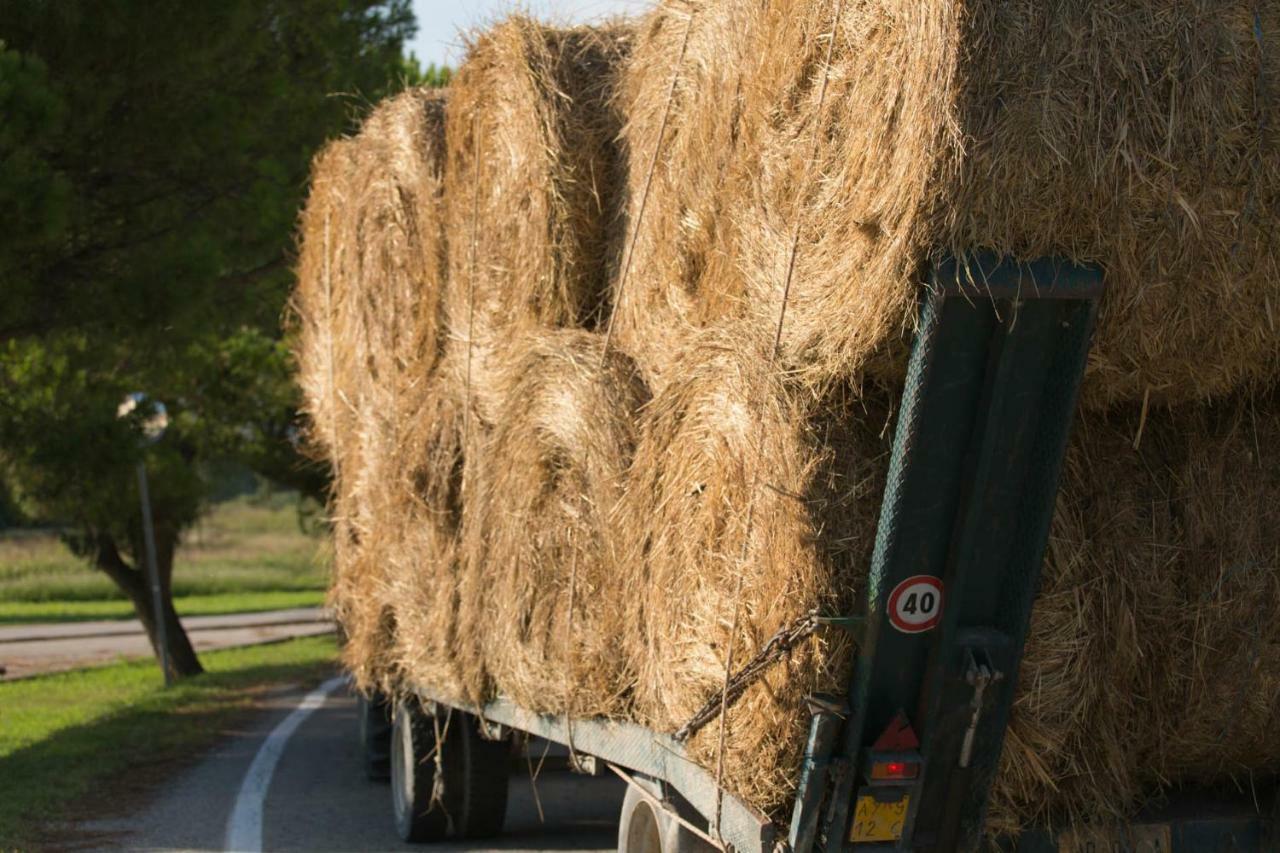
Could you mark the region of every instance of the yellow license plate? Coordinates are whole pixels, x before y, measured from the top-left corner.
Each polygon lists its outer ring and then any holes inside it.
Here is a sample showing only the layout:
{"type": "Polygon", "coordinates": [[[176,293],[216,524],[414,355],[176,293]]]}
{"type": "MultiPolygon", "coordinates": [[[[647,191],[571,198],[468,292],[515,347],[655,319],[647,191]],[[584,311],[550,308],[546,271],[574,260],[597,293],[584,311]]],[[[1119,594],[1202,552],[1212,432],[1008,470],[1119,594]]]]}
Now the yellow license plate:
{"type": "Polygon", "coordinates": [[[909,795],[903,794],[900,799],[892,801],[878,801],[872,794],[864,794],[857,797],[850,841],[854,843],[892,841],[899,840],[903,834],[909,801],[909,795]]]}

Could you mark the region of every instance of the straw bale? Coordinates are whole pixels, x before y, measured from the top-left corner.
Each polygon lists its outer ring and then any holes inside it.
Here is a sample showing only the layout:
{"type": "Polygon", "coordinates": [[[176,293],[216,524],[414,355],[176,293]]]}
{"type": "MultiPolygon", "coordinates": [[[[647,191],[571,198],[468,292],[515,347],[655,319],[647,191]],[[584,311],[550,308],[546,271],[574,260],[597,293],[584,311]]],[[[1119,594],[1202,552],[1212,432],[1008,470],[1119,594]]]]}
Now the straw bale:
{"type": "Polygon", "coordinates": [[[372,556],[364,540],[369,521],[362,512],[359,490],[364,455],[360,437],[359,404],[362,386],[361,373],[369,352],[363,337],[352,334],[358,323],[355,250],[349,212],[358,191],[353,179],[360,154],[354,140],[344,139],[329,143],[314,159],[310,192],[301,217],[298,280],[292,302],[295,325],[295,353],[310,451],[329,461],[333,475],[329,510],[334,532],[333,578],[327,599],[348,641],[344,648],[344,661],[363,689],[371,689],[389,673],[388,647],[393,628],[384,609],[377,605],[375,574],[369,571],[372,556]]]}
{"type": "Polygon", "coordinates": [[[341,234],[342,214],[350,196],[349,180],[354,152],[350,140],[335,140],[324,147],[313,160],[309,196],[300,216],[300,246],[296,287],[291,300],[297,378],[302,394],[309,449],[320,457],[330,460],[337,476],[342,473],[341,456],[350,449],[343,437],[354,435],[354,412],[343,399],[350,386],[339,390],[340,385],[349,383],[359,357],[356,351],[339,343],[339,324],[351,316],[349,276],[345,274],[348,250],[341,234]]]}
{"type": "Polygon", "coordinates": [[[293,298],[299,326],[297,361],[314,443],[334,466],[335,579],[330,598],[347,637],[346,656],[362,687],[393,688],[396,669],[395,589],[390,572],[396,555],[403,553],[404,513],[413,490],[399,459],[408,451],[414,431],[406,427],[432,402],[429,379],[441,352],[440,296],[443,283],[442,177],[445,95],[429,90],[411,90],[379,104],[355,137],[330,144],[313,165],[313,186],[303,215],[298,287],[293,298]]]}
{"type": "Polygon", "coordinates": [[[464,617],[480,632],[477,640],[495,691],[532,710],[585,716],[616,716],[623,712],[632,676],[616,639],[631,596],[621,584],[611,523],[634,448],[637,413],[648,395],[629,358],[614,350],[605,357],[602,335],[576,330],[528,333],[512,345],[512,360],[502,372],[504,406],[474,470],[476,487],[467,511],[466,574],[474,594],[464,599],[464,617]]]}
{"type": "MultiPolygon", "coordinates": [[[[1191,401],[1274,379],[1280,366],[1280,264],[1275,223],[1280,211],[1280,122],[1273,120],[1276,85],[1266,59],[1280,34],[1280,2],[1013,2],[883,0],[843,3],[825,97],[821,95],[835,3],[806,0],[764,4],[667,0],[655,11],[634,52],[649,59],[628,69],[656,93],[678,62],[677,33],[689,8],[696,9],[695,28],[721,36],[692,44],[680,73],[694,86],[710,70],[742,65],[740,82],[730,86],[722,70],[693,97],[679,99],[651,210],[655,241],[672,232],[673,215],[702,223],[708,210],[721,210],[698,252],[705,270],[636,278],[630,299],[643,306],[629,339],[654,339],[672,326],[672,313],[703,322],[726,309],[770,328],[778,315],[795,227],[801,229],[783,340],[785,365],[818,386],[871,366],[900,376],[902,335],[912,327],[919,269],[935,253],[991,249],[1021,257],[1055,254],[1103,265],[1109,283],[1085,394],[1091,408],[1149,395],[1154,402],[1191,401]],[[717,198],[707,199],[706,177],[731,148],[722,141],[702,155],[682,151],[679,131],[733,125],[736,144],[717,198]],[[690,291],[703,308],[666,310],[690,302],[690,291]]],[[[632,151],[631,172],[647,167],[632,151]]]]}
{"type": "Polygon", "coordinates": [[[1025,822],[1095,821],[1125,814],[1166,785],[1234,779],[1240,784],[1280,771],[1280,743],[1273,734],[1280,719],[1280,529],[1280,396],[1274,392],[1254,399],[1241,395],[1217,404],[1153,412],[1144,421],[1138,406],[1080,418],[1068,457],[1048,554],[1019,681],[1019,693],[993,803],[992,826],[1013,829],[1025,822]]]}
{"type": "MultiPolygon", "coordinates": [[[[1127,814],[1172,783],[1204,783],[1280,770],[1280,747],[1271,736],[1280,713],[1280,601],[1280,527],[1271,508],[1280,505],[1280,397],[1274,395],[1141,413],[1140,405],[1081,416],[1072,442],[1002,767],[995,784],[991,828],[1011,831],[1032,821],[1084,824],[1127,814]]],[[[635,713],[647,725],[673,732],[722,689],[738,579],[742,579],[733,667],[738,670],[783,625],[812,609],[849,613],[867,570],[887,464],[893,394],[873,388],[846,389],[812,402],[772,378],[743,336],[709,329],[674,360],[673,377],[647,408],[619,522],[632,586],[647,591],[627,641],[637,665],[635,713]]],[[[730,789],[779,818],[789,802],[806,733],[803,697],[814,690],[844,691],[849,654],[840,637],[823,633],[782,661],[731,710],[727,724],[724,779],[730,789]]],[[[691,740],[692,756],[714,773],[720,748],[717,722],[691,740]]]]}
{"type": "Polygon", "coordinates": [[[463,517],[464,442],[461,401],[457,399],[455,387],[438,387],[407,421],[410,434],[403,450],[395,460],[402,467],[400,478],[405,487],[398,497],[392,534],[395,545],[388,554],[389,602],[397,626],[391,653],[398,672],[457,700],[476,701],[484,695],[479,654],[459,642],[459,607],[461,602],[460,541],[463,517]]]}
{"type": "Polygon", "coordinates": [[[624,256],[625,276],[614,277],[612,333],[623,349],[634,356],[655,392],[663,385],[671,363],[697,329],[724,313],[717,289],[703,285],[724,257],[715,250],[730,196],[723,183],[733,174],[729,167],[738,152],[744,82],[759,4],[746,0],[722,0],[712,16],[699,11],[705,2],[667,2],[638,28],[635,47],[621,71],[616,102],[626,121],[620,140],[627,163],[624,256]],[[686,61],[678,62],[683,48],[686,61]]]}
{"type": "MultiPolygon", "coordinates": [[[[630,656],[638,662],[635,706],[640,720],[663,731],[674,731],[722,689],[730,641],[736,671],[760,650],[778,629],[812,610],[848,612],[869,555],[878,497],[885,469],[882,411],[863,411],[863,400],[825,401],[827,415],[847,407],[862,414],[862,420],[820,416],[801,405],[772,375],[760,347],[743,347],[744,336],[713,328],[698,335],[673,361],[671,378],[644,412],[639,443],[617,526],[626,543],[624,569],[633,573],[628,600],[638,613],[628,623],[630,656]]],[[[731,709],[727,726],[724,777],[728,787],[763,808],[777,808],[791,791],[807,724],[802,698],[813,691],[834,689],[849,657],[844,636],[813,637],[776,666],[731,709]]],[[[692,757],[715,771],[720,729],[713,722],[690,741],[692,757]]]]}
{"type": "Polygon", "coordinates": [[[623,26],[556,28],[514,15],[472,39],[466,57],[452,81],[448,138],[448,230],[454,244],[448,258],[451,286],[445,303],[453,356],[448,361],[458,383],[471,385],[471,397],[484,423],[491,423],[503,401],[492,393],[502,381],[485,375],[494,372],[509,339],[525,328],[596,328],[604,310],[609,269],[614,265],[617,187],[620,167],[614,142],[621,123],[611,103],[616,68],[630,46],[630,28],[623,26]]]}
{"type": "MultiPolygon", "coordinates": [[[[380,110],[360,136],[322,152],[304,218],[299,290],[299,368],[315,441],[335,462],[335,608],[351,640],[345,656],[361,685],[397,689],[410,677],[471,702],[502,694],[541,712],[625,717],[672,732],[722,688],[730,648],[736,669],[805,612],[849,613],[867,571],[889,450],[895,384],[921,265],[936,251],[992,248],[1022,256],[1057,253],[1105,264],[1111,283],[1086,392],[1093,409],[1077,419],[992,814],[992,827],[1108,819],[1173,783],[1280,770],[1280,627],[1280,522],[1280,397],[1240,389],[1273,379],[1280,358],[1274,321],[1279,163],[1252,6],[1142,3],[845,2],[823,112],[815,116],[833,3],[666,0],[647,21],[620,85],[615,72],[629,48],[627,28],[556,30],[516,17],[477,38],[450,97],[443,177],[439,147],[418,148],[409,111],[380,110]],[[613,292],[617,350],[602,358],[606,281],[617,283],[621,203],[638,232],[626,290],[613,292]],[[801,234],[778,364],[770,356],[796,223],[801,234]],[[652,185],[647,176],[674,70],[680,71],[652,185]],[[626,111],[627,184],[616,173],[617,110],[626,111]],[[817,165],[808,165],[814,123],[820,128],[817,165]],[[686,63],[675,61],[693,10],[686,63]],[[643,186],[652,187],[644,220],[637,222],[643,186]]],[[[728,713],[723,778],[729,789],[776,816],[789,798],[804,741],[806,693],[842,689],[850,652],[845,636],[820,632],[780,661],[728,713]]],[[[694,759],[715,772],[721,732],[714,722],[689,743],[694,759]]],[[[1279,0],[1256,4],[1262,44],[1274,41],[1279,0]]]]}

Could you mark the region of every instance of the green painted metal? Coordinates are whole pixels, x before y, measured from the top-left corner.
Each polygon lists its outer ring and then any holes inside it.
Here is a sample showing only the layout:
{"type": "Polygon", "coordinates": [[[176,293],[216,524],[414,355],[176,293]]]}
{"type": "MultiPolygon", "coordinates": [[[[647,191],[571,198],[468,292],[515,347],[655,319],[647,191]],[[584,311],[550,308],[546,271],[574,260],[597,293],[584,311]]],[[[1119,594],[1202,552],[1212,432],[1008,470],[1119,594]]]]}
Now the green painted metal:
{"type": "MultiPolygon", "coordinates": [[[[943,851],[975,849],[1002,743],[1055,498],[1059,474],[1102,285],[1099,271],[1054,260],[1020,263],[981,254],[963,262],[948,260],[934,268],[927,288],[905,388],[870,574],[859,616],[866,620],[850,688],[851,717],[842,736],[842,755],[828,797],[825,850],[847,850],[851,803],[867,782],[868,750],[902,710],[920,737],[921,777],[903,786],[911,796],[905,834],[898,844],[857,845],[857,851],[880,849],[943,851]],[[914,634],[898,630],[887,613],[892,589],[914,577],[941,580],[943,601],[939,625],[914,634]]],[[[900,623],[906,627],[914,600],[908,596],[900,623]]]]}
{"type": "Polygon", "coordinates": [[[842,715],[833,709],[836,704],[833,698],[826,698],[819,706],[813,707],[809,734],[801,765],[801,769],[788,837],[788,843],[792,851],[807,851],[811,849],[818,830],[821,803],[825,790],[824,780],[829,772],[831,755],[840,729],[842,715]]]}

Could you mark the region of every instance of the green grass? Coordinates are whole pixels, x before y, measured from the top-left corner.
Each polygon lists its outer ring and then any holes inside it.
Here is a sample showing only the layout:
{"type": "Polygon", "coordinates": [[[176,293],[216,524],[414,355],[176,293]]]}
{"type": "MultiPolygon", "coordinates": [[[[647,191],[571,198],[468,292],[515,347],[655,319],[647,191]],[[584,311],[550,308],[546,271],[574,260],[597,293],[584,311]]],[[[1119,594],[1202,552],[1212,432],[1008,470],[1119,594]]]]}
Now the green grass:
{"type": "MultiPolygon", "coordinates": [[[[255,612],[322,605],[325,595],[321,589],[309,590],[285,590],[197,595],[175,598],[175,605],[181,617],[255,612]]],[[[85,601],[0,601],[0,624],[16,624],[36,622],[69,622],[116,619],[130,619],[134,617],[132,606],[125,600],[89,600],[85,601]]]]}
{"type": "MultiPolygon", "coordinates": [[[[297,522],[296,498],[277,496],[271,499],[241,498],[217,505],[188,535],[175,559],[174,590],[180,614],[189,615],[268,609],[318,603],[328,582],[327,552],[321,538],[302,533],[297,522]]],[[[0,621],[123,618],[132,615],[128,604],[107,577],[70,552],[51,534],[0,536],[0,621]]]]}
{"type": "Polygon", "coordinates": [[[130,662],[0,684],[0,849],[37,845],[43,823],[65,817],[102,794],[108,782],[113,790],[175,758],[187,756],[212,743],[232,717],[253,706],[272,686],[288,683],[309,685],[334,672],[336,650],[333,638],[321,637],[202,654],[207,672],[165,691],[155,661],[130,662]]]}

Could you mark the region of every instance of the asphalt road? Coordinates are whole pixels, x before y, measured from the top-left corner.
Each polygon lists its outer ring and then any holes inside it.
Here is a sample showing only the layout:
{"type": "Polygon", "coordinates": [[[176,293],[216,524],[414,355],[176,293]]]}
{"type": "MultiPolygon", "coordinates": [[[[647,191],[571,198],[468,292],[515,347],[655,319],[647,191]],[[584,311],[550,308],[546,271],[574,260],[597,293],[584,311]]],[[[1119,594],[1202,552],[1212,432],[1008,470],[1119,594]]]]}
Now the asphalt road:
{"type": "MultiPolygon", "coordinates": [[[[135,620],[106,620],[88,622],[28,624],[0,627],[0,666],[5,670],[0,679],[6,680],[44,673],[112,662],[122,658],[151,657],[152,650],[140,623],[135,620]]],[[[334,629],[326,610],[317,607],[273,611],[261,613],[187,617],[182,621],[197,652],[327,633],[334,629]]]]}
{"type": "MultiPolygon", "coordinates": [[[[399,843],[392,824],[389,784],[366,781],[356,740],[355,702],[344,687],[331,694],[288,736],[262,800],[261,838],[263,851],[488,850],[613,850],[616,846],[616,822],[623,794],[622,784],[614,777],[583,777],[546,765],[534,787],[527,770],[512,773],[505,834],[479,844],[416,847],[399,843]]],[[[76,849],[182,850],[220,851],[228,849],[229,821],[246,778],[269,735],[298,707],[302,693],[294,690],[271,699],[269,709],[241,731],[234,732],[196,764],[159,786],[153,798],[119,815],[79,823],[67,829],[76,849]]],[[[533,745],[535,764],[544,747],[533,745]]]]}

